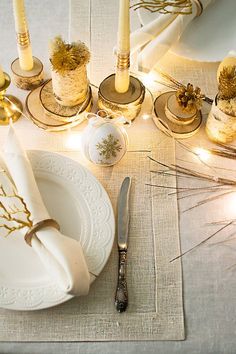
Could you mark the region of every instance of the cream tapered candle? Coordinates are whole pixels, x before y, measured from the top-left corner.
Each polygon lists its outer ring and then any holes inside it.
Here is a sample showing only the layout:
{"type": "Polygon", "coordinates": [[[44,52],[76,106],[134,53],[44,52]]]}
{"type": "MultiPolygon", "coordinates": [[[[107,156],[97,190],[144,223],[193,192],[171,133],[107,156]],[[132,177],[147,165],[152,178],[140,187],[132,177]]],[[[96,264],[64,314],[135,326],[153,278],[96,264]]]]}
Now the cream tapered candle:
{"type": "Polygon", "coordinates": [[[0,65],[0,88],[4,86],[5,82],[5,77],[1,67],[0,65]]]}
{"type": "Polygon", "coordinates": [[[25,11],[24,0],[13,0],[13,7],[15,23],[15,28],[17,36],[17,45],[18,49],[19,61],[21,69],[25,71],[29,71],[33,69],[33,62],[32,51],[30,41],[25,13],[25,11]]]}
{"type": "Polygon", "coordinates": [[[115,78],[115,88],[118,93],[124,93],[128,91],[129,85],[129,64],[130,42],[130,10],[129,12],[130,0],[120,0],[119,16],[118,33],[117,50],[117,54],[118,60],[116,73],[115,78]]]}

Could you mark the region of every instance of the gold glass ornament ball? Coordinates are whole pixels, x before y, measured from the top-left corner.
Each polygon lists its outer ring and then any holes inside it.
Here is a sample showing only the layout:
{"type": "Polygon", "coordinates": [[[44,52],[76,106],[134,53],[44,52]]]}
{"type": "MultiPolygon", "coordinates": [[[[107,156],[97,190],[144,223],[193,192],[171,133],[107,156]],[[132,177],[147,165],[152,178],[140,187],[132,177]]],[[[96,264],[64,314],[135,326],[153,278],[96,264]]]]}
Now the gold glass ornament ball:
{"type": "Polygon", "coordinates": [[[220,73],[221,73],[224,67],[229,67],[236,66],[236,55],[234,56],[229,56],[223,59],[219,65],[217,71],[217,81],[219,82],[220,73]]]}

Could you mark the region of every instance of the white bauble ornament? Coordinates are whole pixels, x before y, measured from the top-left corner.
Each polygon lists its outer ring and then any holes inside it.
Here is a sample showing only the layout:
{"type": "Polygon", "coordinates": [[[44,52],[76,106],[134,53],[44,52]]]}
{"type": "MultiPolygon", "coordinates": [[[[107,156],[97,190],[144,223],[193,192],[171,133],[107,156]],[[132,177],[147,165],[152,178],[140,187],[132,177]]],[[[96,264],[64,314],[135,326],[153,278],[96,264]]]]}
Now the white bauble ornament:
{"type": "Polygon", "coordinates": [[[88,125],[84,130],[82,136],[82,149],[84,154],[87,159],[96,164],[103,166],[111,166],[119,162],[127,151],[128,137],[126,131],[122,125],[127,121],[122,117],[120,117],[115,119],[103,118],[97,115],[93,115],[89,120],[88,125]]]}

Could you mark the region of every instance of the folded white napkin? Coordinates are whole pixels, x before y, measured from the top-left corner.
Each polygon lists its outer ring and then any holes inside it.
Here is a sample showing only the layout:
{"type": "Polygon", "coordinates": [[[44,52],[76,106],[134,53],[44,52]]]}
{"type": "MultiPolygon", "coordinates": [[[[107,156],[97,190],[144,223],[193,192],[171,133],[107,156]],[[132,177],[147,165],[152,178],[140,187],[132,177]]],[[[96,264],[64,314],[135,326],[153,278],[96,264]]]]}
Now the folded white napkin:
{"type": "Polygon", "coordinates": [[[168,14],[164,15],[160,15],[155,19],[146,25],[142,27],[139,28],[130,34],[130,41],[131,55],[135,52],[140,48],[157,37],[162,31],[176,19],[177,15],[178,14],[168,14]]]}
{"type": "MultiPolygon", "coordinates": [[[[53,227],[48,227],[37,232],[32,238],[32,247],[39,257],[42,263],[51,277],[65,293],[76,295],[85,295],[89,292],[90,276],[80,243],[73,239],[65,236],[53,227]]],[[[19,142],[12,126],[10,126],[9,132],[6,143],[3,150],[3,158],[9,172],[15,184],[18,193],[24,200],[31,213],[31,219],[34,224],[42,220],[50,218],[43,202],[36,183],[31,166],[25,151],[21,146],[19,142]]],[[[29,247],[26,243],[24,247],[29,247]]]]}
{"type": "MultiPolygon", "coordinates": [[[[141,47],[145,45],[145,46],[138,55],[138,66],[141,71],[148,72],[153,69],[155,65],[173,45],[177,42],[187,26],[196,16],[199,9],[198,8],[195,1],[192,0],[192,13],[189,15],[177,14],[179,15],[171,14],[159,14],[155,20],[139,29],[135,31],[131,34],[131,53],[135,51],[141,47]]],[[[203,10],[209,5],[212,0],[200,0],[203,6],[203,10]]]]}

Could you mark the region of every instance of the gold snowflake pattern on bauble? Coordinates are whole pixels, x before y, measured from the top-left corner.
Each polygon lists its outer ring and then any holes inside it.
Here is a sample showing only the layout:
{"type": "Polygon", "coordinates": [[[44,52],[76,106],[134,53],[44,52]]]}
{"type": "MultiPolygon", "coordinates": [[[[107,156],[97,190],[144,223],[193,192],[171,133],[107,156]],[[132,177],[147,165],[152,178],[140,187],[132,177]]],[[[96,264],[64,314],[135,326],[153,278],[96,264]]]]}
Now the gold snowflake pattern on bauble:
{"type": "Polygon", "coordinates": [[[103,163],[103,159],[108,160],[113,157],[115,158],[117,156],[117,152],[120,152],[122,148],[120,144],[119,143],[119,139],[115,139],[115,137],[111,134],[109,134],[106,138],[102,139],[102,141],[96,144],[96,147],[99,152],[99,154],[102,158],[101,163],[103,163]]]}

